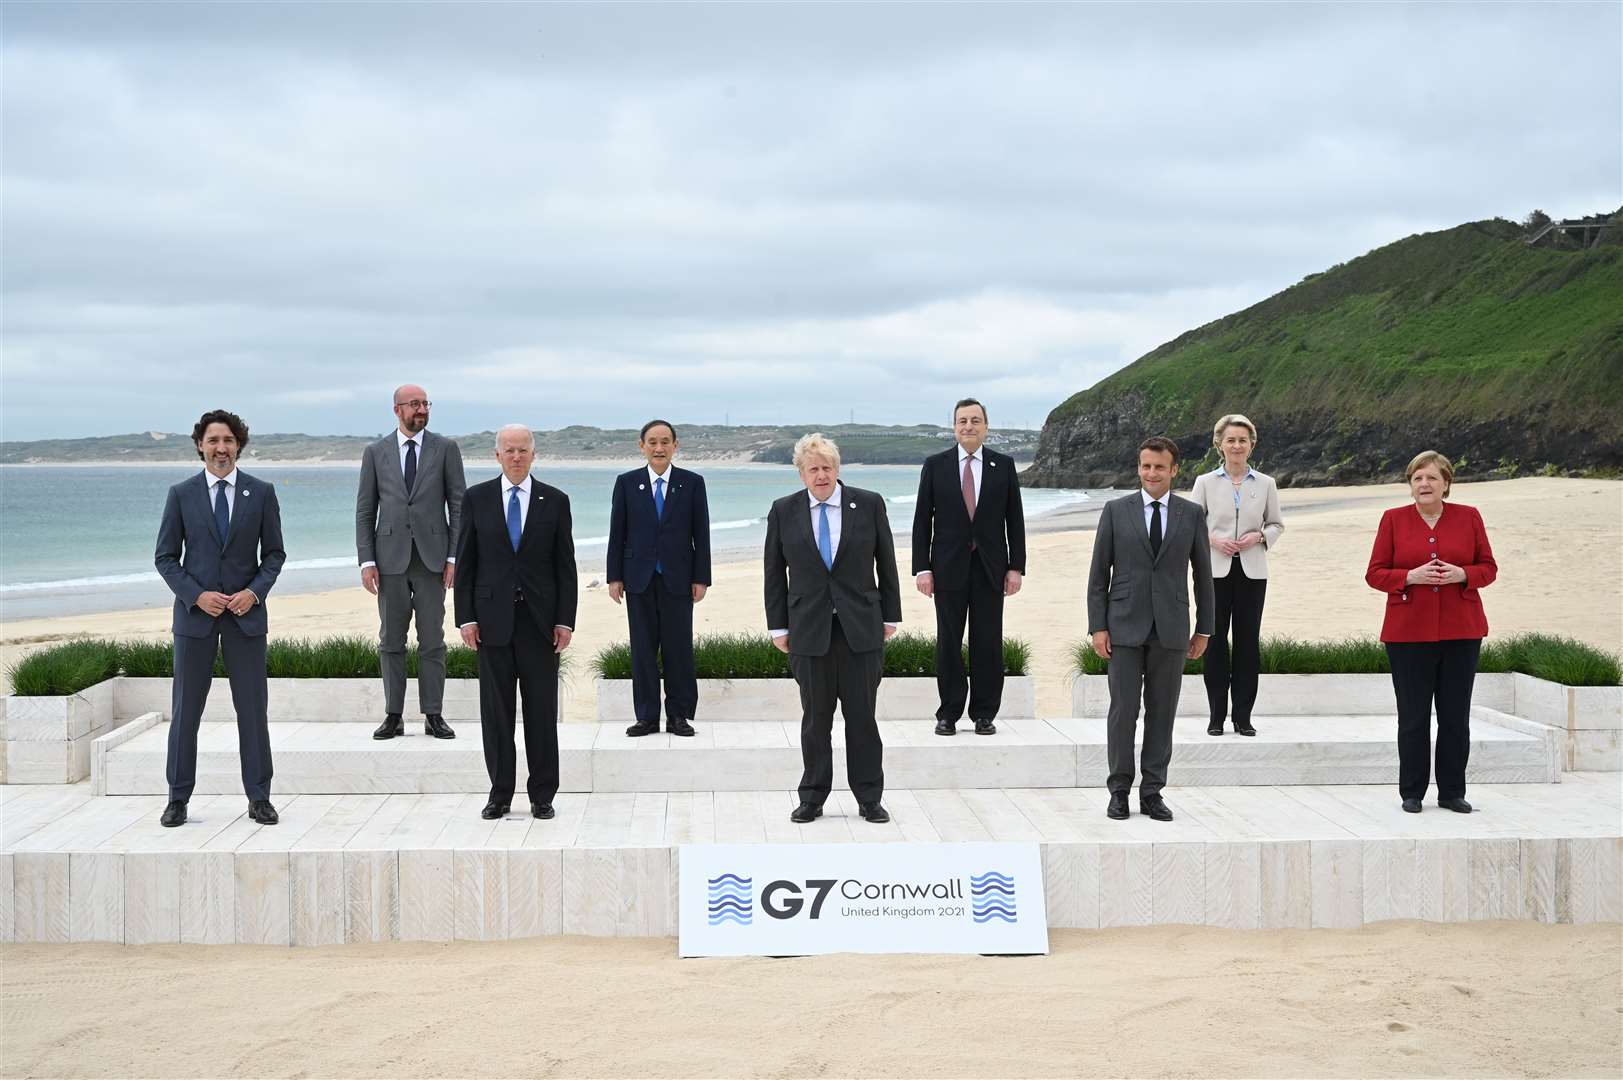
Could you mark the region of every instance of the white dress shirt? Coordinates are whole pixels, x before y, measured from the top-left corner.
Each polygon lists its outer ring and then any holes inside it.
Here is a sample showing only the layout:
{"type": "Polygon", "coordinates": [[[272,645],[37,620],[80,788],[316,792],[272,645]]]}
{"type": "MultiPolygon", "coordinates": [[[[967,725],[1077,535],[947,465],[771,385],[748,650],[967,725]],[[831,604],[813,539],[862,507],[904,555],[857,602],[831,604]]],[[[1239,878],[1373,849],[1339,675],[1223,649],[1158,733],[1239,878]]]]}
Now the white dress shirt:
{"type": "MultiPolygon", "coordinates": [[[[842,510],[843,485],[836,481],[833,493],[827,501],[831,554],[837,554],[841,537],[843,519],[842,510]]],[[[813,540],[817,543],[819,534],[821,514],[819,507],[823,505],[808,488],[807,492],[813,540]]],[[[776,628],[769,630],[769,635],[775,639],[789,634],[788,628],[776,628]]],[[[894,628],[899,624],[887,621],[884,626],[894,628]]]]}
{"type": "Polygon", "coordinates": [[[239,481],[239,472],[234,466],[232,471],[223,479],[217,477],[205,468],[204,472],[205,480],[208,486],[208,494],[209,506],[211,515],[218,495],[218,484],[226,484],[226,498],[228,509],[228,522],[234,515],[234,507],[239,481]]]}
{"type": "Polygon", "coordinates": [[[1150,496],[1147,492],[1141,489],[1141,495],[1146,529],[1148,533],[1153,514],[1152,506],[1159,503],[1161,507],[1161,518],[1163,539],[1165,538],[1168,522],[1170,490],[1157,499],[1150,496]]]}
{"type": "Polygon", "coordinates": [[[649,477],[649,492],[651,501],[656,490],[656,483],[663,481],[664,485],[664,497],[669,498],[671,491],[670,467],[668,464],[665,475],[657,474],[650,464],[646,470],[649,477]]]}

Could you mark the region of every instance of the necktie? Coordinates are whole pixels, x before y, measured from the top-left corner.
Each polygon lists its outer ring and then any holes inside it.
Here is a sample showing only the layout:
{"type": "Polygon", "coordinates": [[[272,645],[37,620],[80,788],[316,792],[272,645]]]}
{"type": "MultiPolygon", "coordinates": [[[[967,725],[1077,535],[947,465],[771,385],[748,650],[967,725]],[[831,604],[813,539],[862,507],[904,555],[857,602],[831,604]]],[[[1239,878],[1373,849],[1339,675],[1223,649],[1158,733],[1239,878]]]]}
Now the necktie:
{"type": "Polygon", "coordinates": [[[976,510],[976,496],[972,469],[973,455],[965,458],[964,462],[962,480],[962,492],[964,501],[970,520],[974,521],[976,510]]]}
{"type": "Polygon", "coordinates": [[[826,567],[831,570],[834,559],[827,503],[819,503],[818,548],[826,567]]]}
{"type": "Polygon", "coordinates": [[[1158,556],[1162,544],[1163,536],[1161,513],[1161,505],[1158,499],[1151,503],[1152,515],[1149,531],[1149,537],[1152,551],[1158,556]]]}
{"type": "Polygon", "coordinates": [[[413,489],[417,471],[417,445],[415,440],[407,440],[404,468],[404,482],[408,495],[413,489]]]}
{"type": "Polygon", "coordinates": [[[515,485],[511,489],[506,515],[507,527],[512,548],[516,552],[519,547],[522,529],[522,516],[519,498],[519,488],[515,485]]]}
{"type": "Polygon", "coordinates": [[[216,481],[216,497],[214,505],[214,521],[218,539],[223,547],[227,538],[229,522],[229,507],[226,490],[228,485],[224,480],[216,481]]]}
{"type": "MultiPolygon", "coordinates": [[[[664,489],[665,479],[658,476],[655,481],[654,501],[656,512],[656,520],[662,519],[665,500],[664,495],[664,489]]],[[[662,573],[662,562],[656,558],[656,573],[662,573]]]]}

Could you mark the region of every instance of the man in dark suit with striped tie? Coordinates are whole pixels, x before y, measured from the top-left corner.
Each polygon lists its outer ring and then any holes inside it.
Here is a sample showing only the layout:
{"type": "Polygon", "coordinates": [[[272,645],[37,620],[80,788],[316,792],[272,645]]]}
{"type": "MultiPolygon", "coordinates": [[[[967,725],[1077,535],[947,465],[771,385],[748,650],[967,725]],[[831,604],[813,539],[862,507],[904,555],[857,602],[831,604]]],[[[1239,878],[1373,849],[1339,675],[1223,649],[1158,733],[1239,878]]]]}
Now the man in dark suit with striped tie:
{"type": "Polygon", "coordinates": [[[615,603],[626,602],[629,627],[635,721],[625,733],[634,738],[659,732],[661,665],[664,673],[666,730],[676,736],[693,736],[698,694],[693,652],[693,607],[702,600],[711,581],[709,518],[704,477],[671,464],[679,443],[672,423],[652,419],[640,431],[639,447],[648,465],[619,475],[614,486],[607,554],[608,593],[615,603]]]}
{"type": "Polygon", "coordinates": [[[173,694],[167,761],[169,800],[160,820],[166,828],[184,824],[195,781],[198,731],[212,682],[215,656],[223,651],[237,720],[242,777],[251,819],[263,825],[277,825],[279,815],[269,800],[272,769],[267,710],[266,636],[268,624],[265,601],[285,561],[278,503],[274,486],[237,469],[237,456],[248,444],[248,426],[234,413],[216,409],[204,414],[194,428],[192,438],[206,470],[169,488],[153,560],[159,573],[176,597],[173,615],[173,694]]]}

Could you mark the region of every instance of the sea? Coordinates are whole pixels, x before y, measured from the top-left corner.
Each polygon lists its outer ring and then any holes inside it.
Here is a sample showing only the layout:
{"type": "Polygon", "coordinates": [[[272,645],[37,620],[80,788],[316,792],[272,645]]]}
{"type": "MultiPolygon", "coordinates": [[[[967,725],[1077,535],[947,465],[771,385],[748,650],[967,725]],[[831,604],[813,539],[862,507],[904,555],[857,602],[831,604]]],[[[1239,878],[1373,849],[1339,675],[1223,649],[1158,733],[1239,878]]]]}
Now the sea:
{"type": "MultiPolygon", "coordinates": [[[[152,567],[155,540],[167,488],[201,470],[199,465],[108,466],[0,465],[0,619],[10,620],[169,606],[173,598],[152,567]]],[[[319,591],[359,584],[354,535],[354,509],[358,465],[250,465],[247,471],[276,485],[282,514],[287,562],[276,586],[279,593],[319,591]]],[[[721,557],[761,547],[770,502],[801,487],[792,466],[711,466],[693,465],[705,477],[711,511],[712,549],[721,557]]],[[[571,499],[578,562],[584,571],[602,566],[605,555],[613,480],[627,465],[549,468],[542,461],[533,475],[565,491],[571,499]]],[[[899,552],[905,552],[919,477],[918,466],[846,465],[840,479],[886,497],[899,552]]],[[[1027,520],[1105,499],[1109,492],[1030,488],[1022,493],[1027,520]]],[[[466,464],[469,485],[499,475],[494,465],[466,464]]]]}

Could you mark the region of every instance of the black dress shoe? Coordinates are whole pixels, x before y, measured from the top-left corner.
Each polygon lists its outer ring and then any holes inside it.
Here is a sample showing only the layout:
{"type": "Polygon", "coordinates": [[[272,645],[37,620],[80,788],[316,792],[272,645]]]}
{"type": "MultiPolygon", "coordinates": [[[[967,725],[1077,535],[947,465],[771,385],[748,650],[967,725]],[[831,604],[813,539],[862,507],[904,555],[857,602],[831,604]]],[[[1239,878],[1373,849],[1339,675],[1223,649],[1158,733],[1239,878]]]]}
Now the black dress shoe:
{"type": "Polygon", "coordinates": [[[879,802],[859,804],[859,815],[871,823],[885,823],[891,820],[888,813],[879,802]]]}
{"type": "Polygon", "coordinates": [[[639,737],[658,733],[660,729],[659,723],[657,719],[650,721],[639,721],[626,728],[626,735],[632,737],[639,737]]]}
{"type": "Polygon", "coordinates": [[[1173,813],[1159,794],[1140,797],[1140,812],[1153,820],[1165,822],[1173,820],[1173,813]]]}
{"type": "Polygon", "coordinates": [[[1208,722],[1207,733],[1210,736],[1221,736],[1224,732],[1224,721],[1221,719],[1215,719],[1208,722]]]}
{"type": "Polygon", "coordinates": [[[499,802],[491,798],[481,811],[481,819],[492,820],[504,817],[510,810],[510,803],[499,802]]]}
{"type": "Polygon", "coordinates": [[[531,802],[531,812],[533,817],[539,819],[551,819],[555,817],[555,811],[553,806],[550,802],[546,803],[539,803],[531,802]]]}
{"type": "Polygon", "coordinates": [[[822,806],[803,802],[790,814],[790,821],[797,823],[808,823],[823,815],[822,806]]]}
{"type": "Polygon", "coordinates": [[[666,730],[671,734],[682,737],[693,737],[696,733],[688,720],[680,718],[667,720],[666,730]]]}
{"type": "Polygon", "coordinates": [[[440,714],[436,713],[426,714],[425,721],[425,734],[441,739],[452,739],[456,737],[455,732],[449,727],[440,714]]]}
{"type": "Polygon", "coordinates": [[[1446,798],[1439,798],[1438,803],[1439,807],[1458,813],[1473,813],[1473,806],[1462,797],[1446,798]]]}
{"type": "Polygon", "coordinates": [[[160,824],[164,827],[177,827],[185,823],[187,819],[187,802],[178,800],[171,800],[167,805],[160,818],[160,824]]]}
{"type": "Polygon", "coordinates": [[[1418,814],[1422,812],[1422,801],[1417,798],[1406,798],[1402,800],[1402,808],[1405,813],[1418,814]]]}
{"type": "Polygon", "coordinates": [[[256,822],[262,825],[275,825],[279,823],[279,816],[273,805],[267,800],[255,800],[250,802],[248,816],[256,822]]]}
{"type": "Polygon", "coordinates": [[[934,733],[940,736],[954,736],[956,733],[956,721],[952,720],[938,720],[934,729],[934,733]]]}
{"type": "Polygon", "coordinates": [[[990,719],[976,719],[974,722],[976,735],[996,735],[996,729],[994,721],[990,719]]]}
{"type": "Polygon", "coordinates": [[[1113,819],[1122,820],[1127,819],[1130,815],[1127,795],[1124,791],[1111,794],[1107,810],[1107,816],[1113,819]]]}
{"type": "Polygon", "coordinates": [[[1256,731],[1248,719],[1243,720],[1237,718],[1233,721],[1235,732],[1243,736],[1256,736],[1256,731]]]}
{"type": "Polygon", "coordinates": [[[389,713],[382,724],[373,732],[373,738],[377,740],[385,740],[404,735],[405,731],[402,715],[398,713],[389,713]]]}

